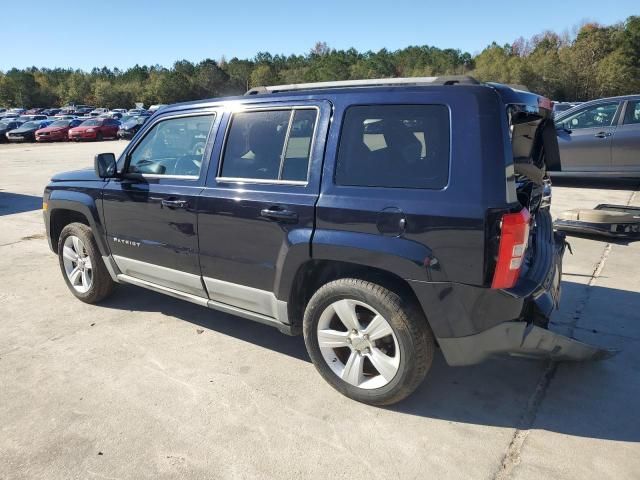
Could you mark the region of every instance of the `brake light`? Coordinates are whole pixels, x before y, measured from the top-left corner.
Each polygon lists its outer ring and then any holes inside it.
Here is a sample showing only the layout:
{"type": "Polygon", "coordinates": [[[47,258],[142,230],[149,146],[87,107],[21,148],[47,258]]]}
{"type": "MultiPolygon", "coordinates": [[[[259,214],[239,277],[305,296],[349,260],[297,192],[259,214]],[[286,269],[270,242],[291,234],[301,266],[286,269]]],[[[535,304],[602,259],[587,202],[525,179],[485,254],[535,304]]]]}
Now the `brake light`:
{"type": "Polygon", "coordinates": [[[494,277],[492,283],[492,288],[497,289],[511,288],[516,284],[521,270],[522,263],[527,247],[529,235],[529,231],[530,215],[528,209],[524,208],[519,212],[504,214],[502,218],[501,233],[498,255],[494,277]]]}
{"type": "Polygon", "coordinates": [[[545,97],[538,97],[538,105],[540,108],[544,108],[551,111],[553,110],[553,106],[554,102],[549,99],[545,97]]]}

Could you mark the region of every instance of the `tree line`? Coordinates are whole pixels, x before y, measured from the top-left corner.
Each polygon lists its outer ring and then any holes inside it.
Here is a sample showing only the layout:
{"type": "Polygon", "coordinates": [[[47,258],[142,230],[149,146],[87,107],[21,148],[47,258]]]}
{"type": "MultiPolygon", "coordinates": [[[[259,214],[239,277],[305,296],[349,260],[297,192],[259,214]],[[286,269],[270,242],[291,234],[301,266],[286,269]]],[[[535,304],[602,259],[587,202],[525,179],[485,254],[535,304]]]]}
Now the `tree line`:
{"type": "Polygon", "coordinates": [[[529,39],[519,38],[511,44],[501,45],[494,43],[475,56],[455,49],[442,49],[430,46],[412,46],[395,51],[359,52],[355,49],[341,50],[332,49],[325,42],[318,42],[308,54],[284,56],[261,52],[252,59],[206,59],[196,64],[182,59],[169,68],[161,66],[137,66],[127,69],[95,68],[91,71],[56,68],[11,69],[0,73],[0,106],[9,107],[57,106],[70,103],[96,105],[112,108],[133,106],[136,101],[146,104],[170,103],[242,93],[253,86],[352,79],[450,75],[471,75],[480,80],[520,85],[555,100],[583,101],[606,96],[640,93],[640,16],[632,16],[623,22],[610,26],[588,23],[576,28],[574,34],[546,31],[529,39]]]}

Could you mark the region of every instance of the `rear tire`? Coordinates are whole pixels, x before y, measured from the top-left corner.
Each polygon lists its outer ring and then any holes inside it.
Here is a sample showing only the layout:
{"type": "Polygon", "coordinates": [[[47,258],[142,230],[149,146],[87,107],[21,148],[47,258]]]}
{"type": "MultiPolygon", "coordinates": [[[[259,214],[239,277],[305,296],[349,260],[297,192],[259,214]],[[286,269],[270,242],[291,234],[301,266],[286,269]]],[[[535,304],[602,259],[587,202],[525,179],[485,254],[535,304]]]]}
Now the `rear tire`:
{"type": "Polygon", "coordinates": [[[357,401],[373,405],[388,405],[401,401],[413,392],[422,382],[431,366],[435,349],[434,336],[421,310],[395,293],[379,285],[359,279],[345,278],[328,283],[319,289],[311,298],[304,313],[303,330],[307,350],[317,370],[328,383],[342,394],[357,401]]]}
{"type": "Polygon", "coordinates": [[[103,139],[103,134],[100,132],[99,131],[96,135],[96,141],[102,141],[103,139]]]}
{"type": "Polygon", "coordinates": [[[104,263],[90,227],[81,223],[71,223],[63,228],[59,238],[58,247],[59,262],[63,276],[71,292],[80,300],[87,303],[97,303],[108,297],[112,292],[115,285],[104,263]]]}

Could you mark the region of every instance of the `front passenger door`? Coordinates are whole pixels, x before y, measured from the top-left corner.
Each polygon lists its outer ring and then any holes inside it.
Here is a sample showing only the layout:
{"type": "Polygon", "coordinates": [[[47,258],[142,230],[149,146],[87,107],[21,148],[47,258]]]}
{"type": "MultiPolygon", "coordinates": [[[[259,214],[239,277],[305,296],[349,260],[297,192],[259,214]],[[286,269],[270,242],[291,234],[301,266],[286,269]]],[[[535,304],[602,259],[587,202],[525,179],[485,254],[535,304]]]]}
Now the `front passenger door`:
{"type": "Polygon", "coordinates": [[[609,102],[587,107],[560,121],[556,122],[558,127],[558,141],[560,152],[562,171],[589,172],[607,171],[611,169],[611,151],[612,137],[615,130],[614,122],[617,118],[617,113],[619,106],[619,102],[609,102]]]}
{"type": "Polygon", "coordinates": [[[128,149],[120,160],[119,169],[123,176],[108,183],[103,192],[103,205],[108,244],[116,264],[123,274],[169,288],[201,297],[206,297],[200,278],[198,249],[196,201],[203,188],[207,168],[209,139],[215,135],[216,123],[216,111],[209,111],[195,114],[167,115],[158,118],[138,141],[128,149]]]}

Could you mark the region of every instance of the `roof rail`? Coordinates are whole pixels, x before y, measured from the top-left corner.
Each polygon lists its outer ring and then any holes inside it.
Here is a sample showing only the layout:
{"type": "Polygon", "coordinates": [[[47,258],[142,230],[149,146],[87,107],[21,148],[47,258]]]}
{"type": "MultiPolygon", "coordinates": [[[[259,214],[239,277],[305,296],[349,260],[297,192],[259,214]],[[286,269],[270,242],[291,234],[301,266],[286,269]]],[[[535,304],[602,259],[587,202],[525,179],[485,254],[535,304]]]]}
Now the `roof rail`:
{"type": "Polygon", "coordinates": [[[408,86],[425,86],[462,84],[467,85],[476,85],[481,84],[474,77],[462,76],[416,77],[388,78],[374,79],[351,80],[327,82],[321,82],[268,86],[261,86],[255,87],[247,91],[244,95],[251,95],[275,93],[302,90],[326,89],[337,88],[362,87],[383,86],[401,85],[408,86]]]}

